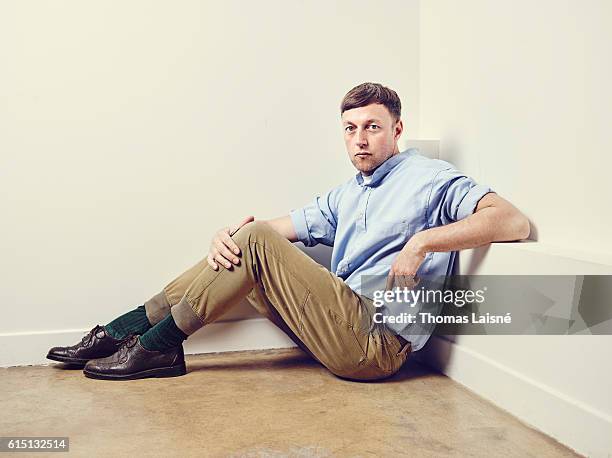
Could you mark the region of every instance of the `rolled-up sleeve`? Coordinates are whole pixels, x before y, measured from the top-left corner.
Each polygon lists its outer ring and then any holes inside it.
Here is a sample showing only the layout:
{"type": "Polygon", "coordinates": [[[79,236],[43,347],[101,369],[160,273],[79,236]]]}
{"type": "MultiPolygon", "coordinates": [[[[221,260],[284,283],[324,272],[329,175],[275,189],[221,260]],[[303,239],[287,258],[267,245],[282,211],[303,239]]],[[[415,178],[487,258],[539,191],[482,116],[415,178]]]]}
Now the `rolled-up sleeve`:
{"type": "Polygon", "coordinates": [[[476,183],[473,179],[458,171],[453,169],[446,169],[437,173],[432,181],[432,185],[428,205],[428,220],[430,227],[444,225],[461,220],[473,214],[480,199],[486,194],[494,191],[488,186],[476,183]]]}
{"type": "Polygon", "coordinates": [[[290,214],[298,240],[308,247],[316,245],[320,243],[328,246],[332,246],[334,242],[336,232],[338,211],[337,213],[338,201],[342,186],[338,186],[322,196],[318,196],[309,204],[302,208],[291,210],[290,214]]]}

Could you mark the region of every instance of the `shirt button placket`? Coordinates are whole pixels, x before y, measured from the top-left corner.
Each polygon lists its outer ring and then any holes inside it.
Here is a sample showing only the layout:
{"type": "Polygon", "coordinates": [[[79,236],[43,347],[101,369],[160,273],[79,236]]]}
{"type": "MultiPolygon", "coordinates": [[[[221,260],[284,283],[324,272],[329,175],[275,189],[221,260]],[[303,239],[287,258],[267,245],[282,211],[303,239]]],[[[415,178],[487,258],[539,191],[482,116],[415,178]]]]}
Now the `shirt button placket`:
{"type": "MultiPolygon", "coordinates": [[[[357,224],[364,232],[365,230],[365,208],[367,201],[368,197],[368,193],[364,193],[360,198],[359,207],[357,215],[357,224]]],[[[366,186],[362,189],[366,190],[366,186]]]]}

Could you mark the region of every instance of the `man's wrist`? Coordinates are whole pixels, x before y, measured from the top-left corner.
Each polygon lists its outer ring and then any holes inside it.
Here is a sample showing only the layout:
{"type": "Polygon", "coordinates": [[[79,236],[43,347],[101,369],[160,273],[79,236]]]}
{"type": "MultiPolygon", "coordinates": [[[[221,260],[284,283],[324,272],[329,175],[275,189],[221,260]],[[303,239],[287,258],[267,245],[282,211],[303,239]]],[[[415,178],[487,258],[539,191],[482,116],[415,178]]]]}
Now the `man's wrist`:
{"type": "Polygon", "coordinates": [[[420,232],[416,233],[409,239],[404,248],[411,252],[424,257],[428,253],[427,246],[427,235],[425,230],[420,232]]]}

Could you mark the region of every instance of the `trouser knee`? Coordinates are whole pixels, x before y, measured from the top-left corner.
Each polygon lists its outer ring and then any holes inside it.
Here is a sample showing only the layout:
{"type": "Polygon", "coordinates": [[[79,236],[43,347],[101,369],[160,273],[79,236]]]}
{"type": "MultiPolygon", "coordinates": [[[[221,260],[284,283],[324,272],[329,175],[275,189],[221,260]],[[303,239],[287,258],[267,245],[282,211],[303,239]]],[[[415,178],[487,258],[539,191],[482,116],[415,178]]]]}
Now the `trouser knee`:
{"type": "Polygon", "coordinates": [[[262,221],[253,221],[241,227],[232,237],[235,243],[241,246],[245,246],[254,241],[261,241],[275,237],[281,236],[268,224],[262,221]]]}

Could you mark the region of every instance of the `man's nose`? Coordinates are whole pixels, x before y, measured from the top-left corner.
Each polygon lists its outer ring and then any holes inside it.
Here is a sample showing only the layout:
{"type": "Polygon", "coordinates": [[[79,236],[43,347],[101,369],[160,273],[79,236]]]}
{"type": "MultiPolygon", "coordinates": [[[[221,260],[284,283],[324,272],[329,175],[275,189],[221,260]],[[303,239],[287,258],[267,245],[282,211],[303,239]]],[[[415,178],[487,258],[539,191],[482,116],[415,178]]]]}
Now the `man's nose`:
{"type": "Polygon", "coordinates": [[[361,147],[366,146],[367,146],[367,139],[365,130],[358,129],[357,133],[356,138],[357,145],[361,147]]]}

